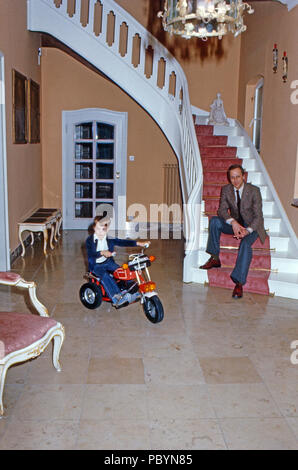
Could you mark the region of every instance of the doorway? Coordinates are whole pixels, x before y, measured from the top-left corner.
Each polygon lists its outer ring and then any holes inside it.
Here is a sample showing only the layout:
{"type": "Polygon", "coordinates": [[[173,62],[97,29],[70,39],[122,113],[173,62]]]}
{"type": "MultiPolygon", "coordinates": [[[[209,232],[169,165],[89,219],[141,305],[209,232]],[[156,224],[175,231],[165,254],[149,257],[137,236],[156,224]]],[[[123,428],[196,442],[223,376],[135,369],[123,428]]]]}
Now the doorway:
{"type": "Polygon", "coordinates": [[[10,270],[10,261],[9,238],[8,206],[7,183],[7,171],[6,148],[6,126],[5,103],[5,77],[4,56],[0,51],[0,134],[1,132],[0,139],[0,271],[6,271],[10,270]]]}
{"type": "Polygon", "coordinates": [[[65,229],[86,229],[92,221],[95,216],[107,212],[113,219],[111,230],[122,230],[125,225],[126,217],[126,172],[127,150],[127,113],[118,112],[97,108],[95,109],[85,109],[73,111],[63,111],[62,119],[63,131],[63,224],[65,229]]]}
{"type": "Polygon", "coordinates": [[[263,90],[264,80],[262,77],[257,84],[255,91],[254,100],[254,107],[253,130],[253,142],[258,152],[260,152],[261,144],[262,117],[263,101],[263,90]]]}
{"type": "Polygon", "coordinates": [[[245,118],[245,123],[244,127],[250,137],[256,148],[259,153],[261,149],[262,116],[263,104],[263,100],[264,78],[259,75],[249,81],[246,88],[245,118]]]}

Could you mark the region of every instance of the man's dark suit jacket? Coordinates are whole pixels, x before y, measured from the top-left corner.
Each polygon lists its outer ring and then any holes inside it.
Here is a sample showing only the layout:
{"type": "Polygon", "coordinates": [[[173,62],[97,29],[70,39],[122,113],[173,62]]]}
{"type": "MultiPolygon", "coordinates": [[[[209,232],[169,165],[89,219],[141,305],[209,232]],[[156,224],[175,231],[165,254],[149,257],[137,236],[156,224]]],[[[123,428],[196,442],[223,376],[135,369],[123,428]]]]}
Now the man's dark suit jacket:
{"type": "MultiPolygon", "coordinates": [[[[96,259],[101,257],[102,255],[100,251],[97,251],[97,241],[94,241],[94,235],[92,234],[87,238],[86,243],[87,252],[88,260],[88,267],[89,271],[92,271],[96,263],[96,259]]],[[[114,238],[107,238],[108,250],[111,252],[115,251],[114,250],[114,246],[136,246],[137,242],[134,240],[129,240],[114,238]]]]}
{"type": "MultiPolygon", "coordinates": [[[[244,186],[242,194],[240,208],[241,214],[246,226],[251,227],[255,232],[256,230],[262,243],[264,242],[267,235],[264,226],[264,221],[262,207],[262,200],[260,190],[259,188],[249,183],[244,183],[244,186]]],[[[235,197],[234,187],[231,183],[222,187],[218,212],[217,211],[218,216],[226,220],[231,218],[238,219],[238,209],[235,197]]]]}

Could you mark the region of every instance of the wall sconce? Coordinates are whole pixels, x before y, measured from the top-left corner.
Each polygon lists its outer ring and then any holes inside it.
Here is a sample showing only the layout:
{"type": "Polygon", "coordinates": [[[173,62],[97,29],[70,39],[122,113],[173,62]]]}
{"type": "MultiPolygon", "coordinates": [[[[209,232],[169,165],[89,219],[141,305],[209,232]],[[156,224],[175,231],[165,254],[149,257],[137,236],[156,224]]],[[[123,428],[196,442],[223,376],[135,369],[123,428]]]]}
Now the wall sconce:
{"type": "Polygon", "coordinates": [[[284,84],[287,80],[288,72],[288,58],[285,50],[282,58],[283,62],[283,66],[282,68],[283,70],[282,77],[284,84]]]}
{"type": "Polygon", "coordinates": [[[273,53],[273,72],[275,73],[277,72],[278,62],[278,53],[277,44],[274,44],[273,53]]]}

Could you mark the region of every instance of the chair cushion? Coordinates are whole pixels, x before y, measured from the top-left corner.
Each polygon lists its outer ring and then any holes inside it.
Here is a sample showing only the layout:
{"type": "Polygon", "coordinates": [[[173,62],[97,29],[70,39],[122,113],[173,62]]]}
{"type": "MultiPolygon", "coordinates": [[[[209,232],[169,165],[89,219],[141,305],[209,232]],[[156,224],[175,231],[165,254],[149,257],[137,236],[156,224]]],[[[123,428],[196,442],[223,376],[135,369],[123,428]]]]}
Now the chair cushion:
{"type": "Polygon", "coordinates": [[[22,277],[18,274],[13,272],[0,272],[0,281],[5,282],[9,282],[9,283],[13,282],[14,283],[18,281],[22,277]]]}
{"type": "MultiPolygon", "coordinates": [[[[57,324],[56,320],[49,318],[26,313],[6,312],[0,312],[0,340],[2,343],[2,355],[3,353],[3,344],[4,346],[4,356],[5,356],[15,351],[25,348],[41,338],[46,334],[48,330],[57,324]]],[[[1,353],[1,347],[0,349],[0,355],[1,353]]]]}

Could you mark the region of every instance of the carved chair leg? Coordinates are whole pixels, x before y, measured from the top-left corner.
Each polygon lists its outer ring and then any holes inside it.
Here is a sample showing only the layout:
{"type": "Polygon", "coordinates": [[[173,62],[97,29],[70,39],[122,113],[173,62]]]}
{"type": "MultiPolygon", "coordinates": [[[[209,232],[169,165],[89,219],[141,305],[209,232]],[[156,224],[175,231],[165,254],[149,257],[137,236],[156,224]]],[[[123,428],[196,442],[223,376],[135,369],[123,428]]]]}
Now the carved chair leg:
{"type": "Polygon", "coordinates": [[[6,375],[6,370],[4,365],[0,365],[0,418],[2,417],[4,413],[3,402],[3,396],[4,386],[6,375]]]}
{"type": "Polygon", "coordinates": [[[60,331],[57,331],[53,339],[54,340],[53,353],[53,364],[57,371],[60,372],[61,370],[61,366],[59,360],[60,353],[61,349],[65,336],[64,327],[63,329],[62,325],[60,331]]]}
{"type": "Polygon", "coordinates": [[[28,282],[30,281],[25,281],[24,279],[20,279],[15,286],[17,287],[21,287],[25,288],[29,290],[29,295],[32,303],[40,315],[44,317],[49,317],[47,308],[37,299],[36,292],[36,285],[34,281],[28,282]]]}

